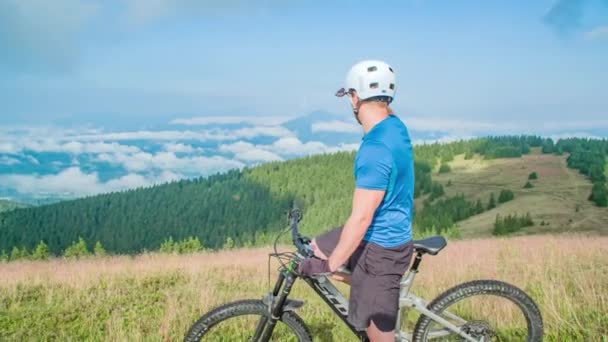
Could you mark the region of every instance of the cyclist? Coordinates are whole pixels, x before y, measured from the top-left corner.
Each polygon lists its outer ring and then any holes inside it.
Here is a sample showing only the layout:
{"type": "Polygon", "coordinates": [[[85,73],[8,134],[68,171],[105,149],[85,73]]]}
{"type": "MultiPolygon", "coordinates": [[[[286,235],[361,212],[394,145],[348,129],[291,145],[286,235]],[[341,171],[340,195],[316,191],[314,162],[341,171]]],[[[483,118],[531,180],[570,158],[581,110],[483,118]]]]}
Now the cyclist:
{"type": "Polygon", "coordinates": [[[358,329],[365,330],[371,341],[394,341],[394,331],[398,310],[399,282],[409,265],[413,249],[411,226],[413,210],[414,176],[413,153],[410,138],[406,127],[400,119],[393,115],[389,105],[393,101],[396,87],[393,69],[382,61],[369,60],[357,63],[348,72],[345,86],[335,94],[339,97],[348,95],[356,121],[362,126],[364,134],[361,145],[356,155],[354,167],[355,183],[351,214],[345,225],[318,236],[311,244],[316,256],[301,262],[300,272],[309,276],[326,273],[335,273],[343,265],[351,271],[351,275],[334,277],[351,283],[348,320],[358,329]]]}

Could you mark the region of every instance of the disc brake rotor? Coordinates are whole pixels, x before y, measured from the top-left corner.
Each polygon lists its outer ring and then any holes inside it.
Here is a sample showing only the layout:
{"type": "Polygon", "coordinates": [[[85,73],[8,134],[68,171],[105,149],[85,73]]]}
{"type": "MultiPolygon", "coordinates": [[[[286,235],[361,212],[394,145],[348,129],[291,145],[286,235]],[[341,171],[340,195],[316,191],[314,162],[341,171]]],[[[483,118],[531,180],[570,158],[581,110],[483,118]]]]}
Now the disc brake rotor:
{"type": "Polygon", "coordinates": [[[462,326],[462,330],[466,333],[474,338],[478,339],[482,342],[487,342],[492,341],[492,337],[499,338],[496,334],[492,329],[489,323],[485,321],[471,321],[462,326]]]}

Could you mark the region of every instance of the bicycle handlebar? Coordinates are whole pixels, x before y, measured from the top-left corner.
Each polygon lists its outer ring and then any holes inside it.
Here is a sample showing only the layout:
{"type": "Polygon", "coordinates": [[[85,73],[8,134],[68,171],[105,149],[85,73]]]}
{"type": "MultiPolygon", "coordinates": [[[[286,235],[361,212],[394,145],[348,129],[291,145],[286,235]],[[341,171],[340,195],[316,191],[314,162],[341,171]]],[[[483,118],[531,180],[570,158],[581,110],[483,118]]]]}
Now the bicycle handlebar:
{"type": "Polygon", "coordinates": [[[298,224],[302,217],[302,213],[297,207],[289,211],[288,217],[290,222],[290,226],[292,235],[292,240],[298,251],[301,255],[305,257],[309,257],[314,254],[309,244],[310,240],[308,238],[300,236],[298,229],[298,224]]]}

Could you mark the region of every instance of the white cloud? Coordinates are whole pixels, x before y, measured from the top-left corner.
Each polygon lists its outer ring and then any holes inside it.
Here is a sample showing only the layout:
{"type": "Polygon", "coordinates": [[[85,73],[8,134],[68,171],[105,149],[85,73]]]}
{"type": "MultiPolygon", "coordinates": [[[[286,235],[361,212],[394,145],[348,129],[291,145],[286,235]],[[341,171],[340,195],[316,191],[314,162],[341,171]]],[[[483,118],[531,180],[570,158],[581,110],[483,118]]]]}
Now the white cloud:
{"type": "Polygon", "coordinates": [[[178,158],[175,153],[166,151],[154,154],[146,152],[140,152],[131,154],[119,153],[110,154],[106,153],[97,155],[97,161],[104,161],[114,165],[122,165],[126,170],[139,172],[143,171],[158,170],[177,172],[188,174],[204,175],[236,168],[240,168],[245,165],[238,161],[229,159],[219,156],[210,156],[212,157],[199,156],[178,158]]]}
{"type": "Polygon", "coordinates": [[[588,40],[608,40],[608,26],[598,26],[589,31],[588,30],[585,34],[585,38],[588,40]]]}
{"type": "Polygon", "coordinates": [[[556,142],[561,139],[574,138],[581,138],[598,139],[602,139],[604,138],[600,137],[594,135],[587,132],[563,132],[565,133],[555,134],[551,135],[550,138],[556,142]]]}
{"type": "Polygon", "coordinates": [[[276,141],[272,144],[267,147],[270,150],[274,151],[283,155],[302,155],[317,154],[325,152],[329,148],[321,142],[315,141],[304,143],[295,137],[289,137],[287,138],[282,138],[276,141]]]}
{"type": "Polygon", "coordinates": [[[172,120],[169,124],[177,124],[193,126],[200,125],[200,126],[214,124],[236,124],[243,123],[257,125],[279,125],[291,119],[291,117],[281,116],[205,116],[201,117],[181,118],[172,120]]]}
{"type": "Polygon", "coordinates": [[[24,194],[32,194],[41,196],[46,195],[82,196],[127,189],[148,186],[182,178],[179,174],[168,172],[163,172],[156,176],[148,176],[132,173],[105,182],[101,182],[96,172],[87,174],[83,172],[77,167],[72,167],[62,171],[57,174],[45,175],[28,175],[12,174],[4,175],[0,180],[1,186],[13,189],[18,192],[24,194]]]}
{"type": "Polygon", "coordinates": [[[15,143],[11,142],[0,142],[0,153],[3,153],[14,154],[18,152],[19,152],[19,148],[15,143]]]}
{"type": "Polygon", "coordinates": [[[15,158],[3,155],[1,156],[0,157],[0,165],[5,165],[9,166],[19,164],[21,163],[21,161],[15,158]]]}
{"type": "Polygon", "coordinates": [[[446,132],[453,136],[458,136],[469,137],[478,134],[531,134],[550,135],[556,132],[565,131],[597,129],[604,129],[608,128],[608,120],[604,119],[594,120],[566,120],[534,122],[529,121],[516,123],[496,120],[491,122],[486,122],[479,120],[463,120],[439,118],[402,117],[402,119],[409,129],[421,132],[446,132]]]}
{"type": "Polygon", "coordinates": [[[140,151],[138,147],[119,144],[114,142],[110,143],[103,142],[99,142],[85,143],[77,141],[72,141],[61,145],[59,152],[68,152],[73,154],[90,153],[104,153],[113,152],[130,153],[134,153],[140,151]]]}
{"type": "Polygon", "coordinates": [[[219,151],[224,152],[230,152],[234,154],[235,158],[245,161],[262,161],[266,162],[273,161],[279,161],[283,159],[280,156],[272,152],[263,149],[259,147],[248,142],[240,141],[232,144],[221,145],[219,148],[219,151]]]}
{"type": "Polygon", "coordinates": [[[358,150],[358,149],[360,145],[359,143],[353,143],[347,144],[341,143],[340,145],[333,147],[329,147],[326,152],[329,153],[344,151],[353,151],[358,150]]]}
{"type": "Polygon", "coordinates": [[[293,132],[284,127],[280,126],[256,126],[254,127],[250,127],[238,129],[234,131],[234,135],[239,138],[252,138],[260,136],[279,137],[285,137],[294,136],[293,132]]]}
{"type": "Polygon", "coordinates": [[[361,133],[362,131],[361,126],[355,124],[350,122],[346,122],[337,120],[322,122],[317,122],[313,123],[311,128],[313,132],[318,132],[323,131],[330,132],[353,133],[361,133]]]}
{"type": "Polygon", "coordinates": [[[455,135],[449,134],[437,138],[435,139],[419,139],[412,141],[412,144],[415,145],[431,144],[438,143],[448,143],[457,141],[462,140],[467,140],[475,138],[475,136],[469,135],[455,135]]]}
{"type": "Polygon", "coordinates": [[[32,136],[16,136],[14,141],[10,141],[0,142],[0,153],[16,154],[24,151],[43,152],[54,152],[74,154],[91,153],[95,154],[100,153],[116,152],[129,153],[140,151],[139,147],[120,144],[115,142],[108,143],[104,142],[82,142],[73,140],[66,142],[61,142],[58,137],[47,138],[43,138],[32,136]]]}
{"type": "Polygon", "coordinates": [[[198,147],[196,147],[196,148],[191,145],[180,143],[165,143],[167,144],[163,144],[163,150],[168,152],[181,153],[186,153],[201,152],[205,149],[198,147]]]}
{"type": "Polygon", "coordinates": [[[476,120],[470,121],[457,119],[435,118],[406,117],[402,119],[409,129],[411,130],[431,132],[451,132],[456,131],[460,132],[485,131],[492,131],[500,128],[504,129],[509,127],[514,128],[514,127],[507,125],[503,125],[495,123],[489,123],[476,120]]]}
{"type": "Polygon", "coordinates": [[[183,131],[175,130],[153,131],[143,131],[115,132],[95,134],[88,134],[72,136],[70,138],[76,140],[85,141],[108,140],[113,141],[122,140],[155,140],[159,141],[164,140],[181,141],[186,140],[219,141],[234,140],[244,138],[252,138],[262,136],[277,137],[290,136],[294,134],[283,126],[255,126],[232,130],[217,129],[196,131],[187,130],[183,131]]]}
{"type": "Polygon", "coordinates": [[[158,131],[146,131],[115,132],[92,134],[88,134],[72,136],[71,138],[76,140],[85,141],[108,140],[112,141],[121,140],[171,140],[175,141],[184,140],[227,140],[234,139],[234,137],[222,131],[202,131],[196,132],[187,130],[185,131],[172,130],[158,131]]]}

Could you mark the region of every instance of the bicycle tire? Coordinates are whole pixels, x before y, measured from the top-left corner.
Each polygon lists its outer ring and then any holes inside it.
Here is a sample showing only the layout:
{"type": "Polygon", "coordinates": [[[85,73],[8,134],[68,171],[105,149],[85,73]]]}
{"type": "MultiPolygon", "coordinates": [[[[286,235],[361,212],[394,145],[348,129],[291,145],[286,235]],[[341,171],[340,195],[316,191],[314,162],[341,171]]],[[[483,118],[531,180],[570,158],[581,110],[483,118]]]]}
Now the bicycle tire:
{"type": "MultiPolygon", "coordinates": [[[[197,320],[189,330],[184,339],[185,342],[198,342],[216,325],[229,319],[245,315],[250,315],[269,316],[268,307],[260,300],[241,300],[220,306],[207,313],[197,320]]],[[[279,321],[285,324],[297,338],[299,342],[311,342],[312,338],[307,327],[301,318],[296,314],[290,311],[282,313],[279,321]]]]}
{"type": "MultiPolygon", "coordinates": [[[[466,298],[478,295],[490,295],[499,296],[507,299],[518,306],[525,318],[528,332],[526,341],[531,342],[537,342],[542,341],[543,333],[543,325],[541,313],[534,301],[522,290],[510,284],[501,281],[491,280],[477,280],[458,285],[444,292],[428,304],[427,309],[438,315],[450,306],[466,298]]],[[[431,326],[432,320],[427,316],[421,315],[415,326],[413,334],[413,342],[419,342],[426,341],[431,326]]]]}

